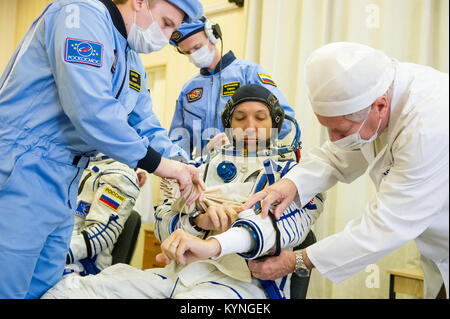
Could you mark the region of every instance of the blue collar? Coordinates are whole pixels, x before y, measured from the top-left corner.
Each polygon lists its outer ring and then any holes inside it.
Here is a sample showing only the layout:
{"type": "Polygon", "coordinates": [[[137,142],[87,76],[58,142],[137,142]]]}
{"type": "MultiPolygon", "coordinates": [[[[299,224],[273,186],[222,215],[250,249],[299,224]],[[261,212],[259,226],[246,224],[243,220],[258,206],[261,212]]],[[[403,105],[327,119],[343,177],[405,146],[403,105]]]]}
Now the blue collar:
{"type": "Polygon", "coordinates": [[[119,10],[115,4],[112,1],[108,0],[100,0],[106,7],[109,12],[110,15],[114,25],[121,35],[126,39],[127,39],[127,32],[124,20],[119,10]]]}
{"type": "MultiPolygon", "coordinates": [[[[221,60],[222,62],[222,70],[224,69],[233,62],[236,58],[233,52],[231,51],[230,51],[224,55],[221,60]]],[[[214,71],[212,72],[210,72],[207,68],[203,68],[200,70],[200,74],[206,76],[215,75],[213,74],[219,73],[221,64],[221,62],[219,61],[214,71]]]]}

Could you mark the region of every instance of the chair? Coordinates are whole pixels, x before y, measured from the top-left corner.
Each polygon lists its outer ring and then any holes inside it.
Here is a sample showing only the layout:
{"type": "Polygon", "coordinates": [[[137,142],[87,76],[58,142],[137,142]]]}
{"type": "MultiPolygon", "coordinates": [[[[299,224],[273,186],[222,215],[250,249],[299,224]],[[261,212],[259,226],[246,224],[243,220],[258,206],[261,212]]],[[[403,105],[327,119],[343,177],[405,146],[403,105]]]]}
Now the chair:
{"type": "MultiPolygon", "coordinates": [[[[310,276],[306,277],[300,277],[294,272],[291,277],[291,285],[290,289],[291,299],[306,299],[306,296],[310,278],[310,276]]],[[[314,231],[310,231],[304,241],[298,246],[293,249],[296,250],[303,249],[315,243],[317,240],[313,232],[314,231]]]]}
{"type": "Polygon", "coordinates": [[[112,252],[112,264],[123,263],[130,264],[131,260],[137,241],[141,225],[141,217],[139,213],[133,210],[125,223],[123,230],[119,236],[112,252]]]}

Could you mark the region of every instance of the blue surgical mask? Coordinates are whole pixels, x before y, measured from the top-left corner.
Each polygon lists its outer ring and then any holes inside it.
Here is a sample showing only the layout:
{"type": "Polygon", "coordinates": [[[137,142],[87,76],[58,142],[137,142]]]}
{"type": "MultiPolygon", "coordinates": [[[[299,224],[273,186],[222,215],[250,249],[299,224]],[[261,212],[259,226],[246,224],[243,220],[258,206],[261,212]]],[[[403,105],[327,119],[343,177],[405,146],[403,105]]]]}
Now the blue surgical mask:
{"type": "Polygon", "coordinates": [[[376,131],[370,138],[366,140],[361,137],[360,132],[361,129],[367,120],[368,119],[364,120],[364,121],[356,132],[343,138],[336,141],[332,142],[335,146],[341,149],[348,150],[356,150],[360,149],[366,144],[372,142],[376,139],[378,135],[378,131],[381,124],[381,118],[379,121],[378,126],[376,131]]]}

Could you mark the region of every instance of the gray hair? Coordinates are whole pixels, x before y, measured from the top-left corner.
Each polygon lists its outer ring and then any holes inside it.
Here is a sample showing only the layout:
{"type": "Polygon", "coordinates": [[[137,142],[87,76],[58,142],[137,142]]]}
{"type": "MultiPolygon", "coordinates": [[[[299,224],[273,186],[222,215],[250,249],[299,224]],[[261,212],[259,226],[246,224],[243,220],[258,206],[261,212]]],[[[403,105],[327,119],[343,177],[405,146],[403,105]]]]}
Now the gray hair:
{"type": "MultiPolygon", "coordinates": [[[[348,120],[356,122],[361,123],[367,119],[371,109],[371,105],[359,111],[343,116],[348,120]]],[[[382,96],[385,96],[388,101],[391,102],[393,93],[393,81],[388,89],[382,96]]]]}

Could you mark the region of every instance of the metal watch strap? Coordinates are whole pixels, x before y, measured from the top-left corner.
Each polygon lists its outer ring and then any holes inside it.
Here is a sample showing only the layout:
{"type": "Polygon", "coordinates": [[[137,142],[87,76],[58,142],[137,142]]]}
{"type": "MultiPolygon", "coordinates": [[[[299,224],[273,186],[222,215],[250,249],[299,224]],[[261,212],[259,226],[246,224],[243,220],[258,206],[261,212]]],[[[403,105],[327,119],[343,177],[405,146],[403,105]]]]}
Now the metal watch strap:
{"type": "Polygon", "coordinates": [[[295,252],[296,254],[296,258],[295,273],[300,277],[309,277],[310,273],[310,271],[307,267],[304,261],[302,251],[304,250],[302,249],[295,252]]]}

